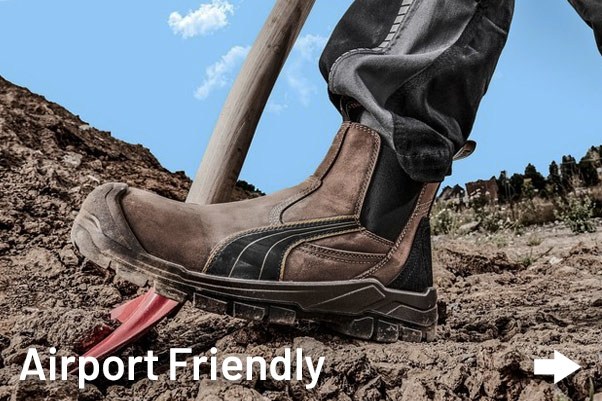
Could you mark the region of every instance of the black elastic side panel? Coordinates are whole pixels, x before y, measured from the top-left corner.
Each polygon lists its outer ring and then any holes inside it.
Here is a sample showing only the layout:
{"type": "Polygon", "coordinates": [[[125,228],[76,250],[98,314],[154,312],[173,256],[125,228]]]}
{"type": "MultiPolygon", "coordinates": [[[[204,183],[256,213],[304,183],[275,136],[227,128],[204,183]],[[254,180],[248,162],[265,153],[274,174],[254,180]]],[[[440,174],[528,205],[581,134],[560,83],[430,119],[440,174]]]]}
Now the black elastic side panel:
{"type": "Polygon", "coordinates": [[[316,222],[268,229],[258,233],[242,234],[237,238],[225,245],[212,261],[207,270],[208,274],[225,277],[252,280],[278,280],[280,275],[280,268],[283,257],[289,247],[301,240],[313,236],[339,232],[357,227],[357,222],[353,220],[340,220],[342,221],[316,222]]]}
{"type": "Polygon", "coordinates": [[[425,217],[421,220],[408,258],[400,274],[388,287],[399,290],[418,292],[423,292],[433,285],[432,262],[430,228],[429,219],[425,217]]]}
{"type": "Polygon", "coordinates": [[[360,219],[363,226],[371,232],[391,241],[395,241],[408,221],[424,184],[413,180],[404,172],[400,166],[395,153],[390,147],[383,143],[380,154],[366,197],[360,219]]]}

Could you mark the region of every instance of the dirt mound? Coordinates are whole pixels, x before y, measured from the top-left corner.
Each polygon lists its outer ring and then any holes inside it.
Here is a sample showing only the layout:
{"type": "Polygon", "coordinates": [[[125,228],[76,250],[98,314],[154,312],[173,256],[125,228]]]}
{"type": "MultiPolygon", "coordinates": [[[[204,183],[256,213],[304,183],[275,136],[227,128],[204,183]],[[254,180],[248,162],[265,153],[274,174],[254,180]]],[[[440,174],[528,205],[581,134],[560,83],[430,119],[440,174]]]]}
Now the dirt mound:
{"type": "Polygon", "coordinates": [[[452,249],[444,248],[440,253],[440,257],[448,270],[457,276],[466,277],[476,274],[489,273],[500,273],[506,271],[513,271],[522,268],[521,264],[509,261],[507,255],[501,251],[492,256],[488,256],[452,249]]]}
{"type": "MultiPolygon", "coordinates": [[[[526,238],[507,233],[510,245],[500,245],[489,239],[469,236],[452,239],[440,236],[435,242],[436,278],[439,287],[441,320],[437,342],[426,344],[397,343],[386,345],[341,338],[325,328],[309,323],[296,328],[266,326],[201,312],[186,305],[179,314],[122,352],[120,356],[139,355],[152,348],[163,360],[170,347],[191,346],[196,354],[207,354],[214,345],[224,354],[264,356],[268,361],[283,352],[284,347],[302,347],[308,356],[326,356],[325,366],[317,388],[308,391],[300,382],[283,383],[269,379],[231,383],[192,380],[192,371],[179,376],[178,381],[170,381],[163,363],[158,381],[149,381],[142,370],[137,381],[99,381],[78,392],[76,381],[43,383],[36,381],[19,382],[18,377],[28,346],[43,350],[56,345],[61,356],[79,352],[114,326],[107,316],[110,309],[141,292],[137,288],[83,260],[68,242],[71,223],[84,197],[98,184],[109,181],[122,181],[177,199],[183,199],[191,181],[181,173],[168,173],[144,147],[126,144],[90,126],[58,105],[0,78],[0,311],[0,400],[189,400],[200,399],[295,400],[531,400],[586,399],[590,391],[602,389],[602,369],[599,356],[602,333],[602,259],[599,248],[602,234],[588,234],[576,237],[560,227],[546,228],[541,249],[554,248],[529,266],[517,262],[534,250],[526,245],[526,238]],[[557,387],[547,379],[533,376],[532,358],[551,358],[553,348],[578,361],[584,368],[557,387]]],[[[236,199],[250,195],[239,189],[236,199]]],[[[45,364],[49,355],[42,353],[45,364]]]]}

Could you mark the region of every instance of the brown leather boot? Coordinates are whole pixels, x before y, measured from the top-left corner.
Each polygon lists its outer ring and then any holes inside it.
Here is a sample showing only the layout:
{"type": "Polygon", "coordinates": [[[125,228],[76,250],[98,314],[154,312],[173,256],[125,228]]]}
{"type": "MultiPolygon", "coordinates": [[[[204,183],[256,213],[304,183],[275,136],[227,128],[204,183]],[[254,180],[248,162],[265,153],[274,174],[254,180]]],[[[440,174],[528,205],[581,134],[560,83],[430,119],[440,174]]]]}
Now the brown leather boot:
{"type": "Polygon", "coordinates": [[[400,339],[417,341],[433,339],[437,317],[436,295],[432,279],[429,214],[439,183],[419,183],[411,180],[400,168],[394,152],[386,146],[381,146],[381,138],[375,131],[356,123],[345,122],[342,126],[324,160],[313,175],[299,185],[268,196],[240,202],[203,206],[178,202],[119,183],[105,184],[94,190],[85,201],[75,222],[72,233],[73,242],[86,257],[104,267],[110,267],[135,284],[154,283],[157,293],[179,301],[190,300],[199,308],[242,318],[293,325],[299,318],[330,323],[339,331],[352,336],[386,342],[400,339]]]}

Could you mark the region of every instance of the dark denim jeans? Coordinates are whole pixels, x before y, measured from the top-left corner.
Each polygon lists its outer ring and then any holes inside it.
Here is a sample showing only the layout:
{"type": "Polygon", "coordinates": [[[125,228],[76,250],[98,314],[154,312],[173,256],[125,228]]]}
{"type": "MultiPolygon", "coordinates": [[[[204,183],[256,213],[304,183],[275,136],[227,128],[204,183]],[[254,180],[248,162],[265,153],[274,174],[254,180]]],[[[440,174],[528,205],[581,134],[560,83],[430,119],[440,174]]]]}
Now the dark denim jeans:
{"type": "MultiPolygon", "coordinates": [[[[359,102],[364,111],[353,118],[380,132],[388,145],[395,149],[400,165],[414,180],[427,182],[440,181],[450,172],[453,155],[464,145],[472,129],[480,102],[486,91],[506,41],[514,9],[514,0],[355,0],[335,29],[320,59],[320,69],[328,83],[329,91],[333,103],[343,111],[358,108],[350,107],[359,102]]],[[[587,23],[595,30],[598,44],[602,52],[602,0],[569,0],[587,23]]]]}

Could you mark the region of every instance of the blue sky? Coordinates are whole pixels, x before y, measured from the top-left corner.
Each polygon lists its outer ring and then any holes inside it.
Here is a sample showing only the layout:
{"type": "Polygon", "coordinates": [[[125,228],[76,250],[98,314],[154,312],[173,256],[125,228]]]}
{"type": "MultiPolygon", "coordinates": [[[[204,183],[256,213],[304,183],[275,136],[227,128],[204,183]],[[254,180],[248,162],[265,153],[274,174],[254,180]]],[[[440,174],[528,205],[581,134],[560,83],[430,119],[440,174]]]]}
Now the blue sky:
{"type": "MultiPolygon", "coordinates": [[[[34,0],[0,0],[0,75],[66,107],[100,129],[111,131],[118,138],[148,147],[169,170],[185,170],[190,177],[195,172],[231,83],[247,50],[273,5],[273,1],[257,0],[116,1],[34,0]]],[[[546,174],[549,161],[568,153],[580,157],[590,145],[602,143],[602,130],[599,125],[602,106],[602,59],[596,49],[591,31],[564,0],[533,1],[517,0],[517,8],[510,37],[489,91],[482,104],[472,136],[479,144],[478,152],[471,158],[456,165],[446,185],[496,175],[503,169],[513,172],[520,171],[531,161],[546,174]]],[[[317,68],[317,60],[327,37],[352,0],[317,0],[316,5],[273,93],[240,177],[268,192],[296,184],[313,171],[327,149],[341,119],[327,99],[326,86],[317,68]]]]}

